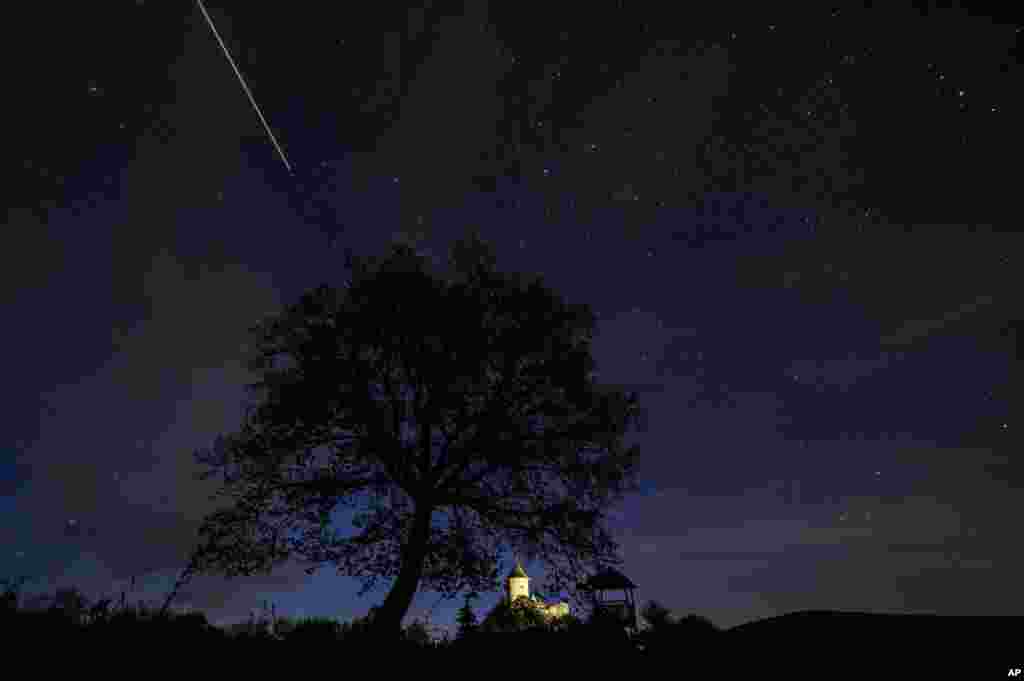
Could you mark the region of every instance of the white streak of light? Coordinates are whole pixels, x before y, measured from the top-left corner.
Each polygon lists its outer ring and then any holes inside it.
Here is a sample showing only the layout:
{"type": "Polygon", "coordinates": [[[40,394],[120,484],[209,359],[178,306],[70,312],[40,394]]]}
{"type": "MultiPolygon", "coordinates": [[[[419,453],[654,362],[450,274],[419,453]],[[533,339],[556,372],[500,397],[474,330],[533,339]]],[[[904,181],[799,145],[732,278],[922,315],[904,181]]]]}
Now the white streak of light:
{"type": "Polygon", "coordinates": [[[291,167],[284,153],[273,134],[257,103],[219,34],[216,29],[201,0],[196,0],[199,6],[224,53],[236,74],[244,90],[249,98],[272,142],[290,174],[292,173],[291,167]]]}

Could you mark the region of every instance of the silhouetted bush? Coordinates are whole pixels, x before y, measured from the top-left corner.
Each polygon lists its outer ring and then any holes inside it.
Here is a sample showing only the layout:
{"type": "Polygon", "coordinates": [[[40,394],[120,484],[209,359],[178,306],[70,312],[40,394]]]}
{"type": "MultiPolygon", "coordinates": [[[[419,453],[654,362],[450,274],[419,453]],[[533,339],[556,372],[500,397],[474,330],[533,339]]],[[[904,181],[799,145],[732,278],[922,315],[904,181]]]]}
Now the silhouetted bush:
{"type": "Polygon", "coordinates": [[[649,600],[640,612],[640,616],[652,631],[660,631],[676,623],[669,609],[657,601],[653,600],[649,600]]]}
{"type": "Polygon", "coordinates": [[[644,615],[650,627],[639,634],[638,639],[642,643],[645,656],[652,658],[661,658],[665,657],[678,658],[682,655],[693,662],[713,661],[720,655],[724,632],[720,631],[708,618],[693,614],[681,618],[663,617],[661,611],[653,608],[654,623],[644,615]]]}
{"type": "Polygon", "coordinates": [[[291,628],[283,636],[284,641],[293,644],[313,646],[325,646],[338,643],[342,638],[342,628],[339,622],[326,618],[308,618],[295,621],[291,628]]]}

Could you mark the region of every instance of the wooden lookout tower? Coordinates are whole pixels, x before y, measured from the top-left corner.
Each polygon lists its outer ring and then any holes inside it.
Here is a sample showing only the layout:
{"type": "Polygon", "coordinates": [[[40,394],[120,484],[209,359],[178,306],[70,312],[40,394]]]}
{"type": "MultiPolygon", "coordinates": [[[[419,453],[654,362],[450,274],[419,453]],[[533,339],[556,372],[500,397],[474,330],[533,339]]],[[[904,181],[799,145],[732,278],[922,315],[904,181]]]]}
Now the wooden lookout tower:
{"type": "Polygon", "coordinates": [[[610,616],[622,624],[631,635],[638,632],[638,623],[634,591],[637,587],[630,579],[620,572],[612,568],[607,568],[577,585],[577,589],[588,594],[595,611],[610,616]]]}

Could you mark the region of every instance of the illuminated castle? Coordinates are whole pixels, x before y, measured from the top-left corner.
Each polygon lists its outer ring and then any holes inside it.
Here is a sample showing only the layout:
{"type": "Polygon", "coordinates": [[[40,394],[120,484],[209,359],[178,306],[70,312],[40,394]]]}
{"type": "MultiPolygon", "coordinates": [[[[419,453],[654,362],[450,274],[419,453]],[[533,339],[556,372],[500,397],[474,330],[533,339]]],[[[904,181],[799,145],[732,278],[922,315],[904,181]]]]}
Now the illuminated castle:
{"type": "Polygon", "coordinates": [[[525,598],[548,619],[565,617],[569,614],[569,606],[563,602],[552,604],[545,603],[530,595],[529,590],[529,578],[518,561],[507,579],[506,602],[510,604],[521,598],[525,598]]]}

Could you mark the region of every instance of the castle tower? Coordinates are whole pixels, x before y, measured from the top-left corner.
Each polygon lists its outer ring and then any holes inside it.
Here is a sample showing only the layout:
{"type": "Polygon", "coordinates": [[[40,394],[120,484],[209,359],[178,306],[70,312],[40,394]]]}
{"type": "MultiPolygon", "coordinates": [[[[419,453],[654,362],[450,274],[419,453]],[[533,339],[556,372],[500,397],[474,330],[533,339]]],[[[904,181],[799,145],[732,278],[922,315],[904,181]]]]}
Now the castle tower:
{"type": "Polygon", "coordinates": [[[511,603],[521,596],[525,597],[529,600],[529,578],[517,558],[516,566],[507,579],[507,603],[511,603]]]}

